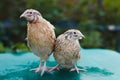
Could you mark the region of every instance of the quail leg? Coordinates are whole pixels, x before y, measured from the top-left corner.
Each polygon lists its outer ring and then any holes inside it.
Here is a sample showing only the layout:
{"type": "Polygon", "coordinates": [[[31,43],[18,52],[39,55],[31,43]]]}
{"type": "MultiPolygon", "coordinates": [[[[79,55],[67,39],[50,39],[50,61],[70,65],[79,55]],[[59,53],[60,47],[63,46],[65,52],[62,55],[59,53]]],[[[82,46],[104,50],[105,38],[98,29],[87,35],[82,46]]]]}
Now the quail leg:
{"type": "Polygon", "coordinates": [[[84,69],[80,69],[75,65],[74,64],[74,68],[73,68],[69,71],[77,71],[75,72],[79,73],[79,71],[86,71],[84,69]]]}
{"type": "Polygon", "coordinates": [[[45,61],[43,66],[42,69],[41,76],[43,76],[44,72],[48,70],[46,66],[46,61],[45,61]]]}
{"type": "Polygon", "coordinates": [[[40,60],[40,63],[38,68],[35,68],[29,70],[32,71],[38,72],[42,70],[42,60],[40,60]]]}
{"type": "Polygon", "coordinates": [[[56,65],[55,67],[53,67],[49,70],[50,72],[54,70],[59,70],[59,68],[60,64],[56,65]]]}

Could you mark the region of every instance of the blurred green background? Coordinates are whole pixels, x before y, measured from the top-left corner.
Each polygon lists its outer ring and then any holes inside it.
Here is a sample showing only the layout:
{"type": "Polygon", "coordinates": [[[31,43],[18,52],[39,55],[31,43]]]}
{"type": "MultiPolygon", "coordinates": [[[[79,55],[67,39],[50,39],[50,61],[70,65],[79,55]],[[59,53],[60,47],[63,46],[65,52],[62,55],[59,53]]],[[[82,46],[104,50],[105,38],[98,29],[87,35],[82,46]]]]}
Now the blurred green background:
{"type": "Polygon", "coordinates": [[[111,49],[119,51],[120,49],[120,24],[120,0],[111,1],[109,0],[1,0],[0,3],[0,52],[14,52],[16,53],[21,52],[25,52],[30,50],[27,48],[25,40],[26,36],[27,27],[26,26],[26,21],[20,20],[19,15],[20,17],[21,13],[25,11],[26,9],[31,8],[38,10],[42,15],[43,17],[49,21],[55,26],[56,30],[56,35],[58,35],[71,28],[79,29],[85,36],[85,38],[79,42],[83,48],[100,48],[111,49]]]}

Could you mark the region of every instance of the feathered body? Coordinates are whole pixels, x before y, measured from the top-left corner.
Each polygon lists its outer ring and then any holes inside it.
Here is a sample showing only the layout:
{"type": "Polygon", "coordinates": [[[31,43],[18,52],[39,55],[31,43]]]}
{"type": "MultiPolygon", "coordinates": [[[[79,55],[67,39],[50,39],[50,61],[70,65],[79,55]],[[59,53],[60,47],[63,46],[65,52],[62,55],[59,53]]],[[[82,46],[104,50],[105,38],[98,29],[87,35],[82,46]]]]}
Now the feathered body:
{"type": "Polygon", "coordinates": [[[66,39],[66,36],[63,34],[61,35],[57,38],[55,45],[56,43],[55,48],[55,50],[54,55],[55,59],[58,63],[63,65],[63,67],[68,68],[69,68],[75,64],[80,58],[80,46],[78,40],[75,41],[73,40],[66,39]]]}
{"type": "Polygon", "coordinates": [[[42,70],[41,75],[41,76],[43,75],[45,70],[47,70],[46,66],[46,62],[51,53],[53,52],[55,39],[56,39],[54,31],[54,26],[49,22],[41,16],[41,14],[36,10],[32,9],[28,9],[19,17],[23,17],[28,21],[27,28],[27,42],[28,46],[34,53],[36,55],[39,57],[40,57],[40,64],[38,68],[33,69],[31,70],[35,70],[37,72],[42,70]],[[42,61],[44,61],[44,66],[42,66],[42,61]]]}
{"type": "Polygon", "coordinates": [[[76,68],[70,70],[72,71],[77,70],[75,71],[79,72],[79,70],[76,65],[77,62],[80,58],[80,45],[78,40],[83,38],[84,36],[79,30],[73,29],[71,29],[69,30],[57,37],[55,44],[54,54],[53,52],[53,54],[55,59],[58,63],[58,65],[54,67],[49,71],[51,71],[55,69],[59,69],[59,66],[63,66],[61,67],[69,69],[72,68],[73,66],[76,68]]]}
{"type": "Polygon", "coordinates": [[[50,54],[52,53],[54,45],[55,37],[54,28],[49,22],[42,18],[40,19],[39,17],[38,21],[37,21],[33,23],[28,23],[27,36],[27,42],[29,47],[35,54],[35,55],[39,56],[42,60],[47,60],[50,54]]]}

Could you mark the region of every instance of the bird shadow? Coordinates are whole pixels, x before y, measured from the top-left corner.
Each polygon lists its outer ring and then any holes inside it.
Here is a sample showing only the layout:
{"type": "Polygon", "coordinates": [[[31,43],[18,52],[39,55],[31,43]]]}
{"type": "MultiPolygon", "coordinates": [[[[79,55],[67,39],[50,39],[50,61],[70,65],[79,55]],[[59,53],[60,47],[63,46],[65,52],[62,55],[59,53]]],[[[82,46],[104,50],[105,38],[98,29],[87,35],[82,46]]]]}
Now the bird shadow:
{"type": "MultiPolygon", "coordinates": [[[[18,66],[23,69],[16,71],[18,70],[11,69],[13,70],[7,70],[10,72],[4,75],[0,75],[0,80],[81,80],[82,75],[84,74],[86,75],[97,74],[101,76],[101,75],[104,76],[109,76],[115,74],[105,69],[102,69],[98,67],[89,67],[91,66],[83,67],[87,70],[84,72],[80,72],[78,75],[77,72],[70,72],[70,71],[66,69],[62,69],[59,71],[56,70],[52,72],[45,72],[45,73],[41,78],[40,73],[40,72],[37,73],[32,71],[28,71],[32,68],[37,67],[39,63],[37,62],[33,62],[35,63],[31,63],[29,66],[28,64],[24,65],[15,65],[18,66]]],[[[55,62],[48,62],[48,63],[47,65],[52,67],[53,66],[57,65],[56,64],[55,62]]],[[[84,68],[79,66],[78,66],[80,68],[84,68]]]]}
{"type": "Polygon", "coordinates": [[[102,69],[98,67],[95,67],[91,66],[93,67],[87,66],[85,67],[87,72],[84,73],[89,75],[90,74],[98,74],[104,76],[109,76],[114,75],[114,73],[106,69],[102,69]]]}
{"type": "Polygon", "coordinates": [[[29,69],[25,69],[25,70],[13,72],[9,73],[5,75],[0,76],[0,80],[6,80],[4,79],[9,80],[64,80],[62,79],[67,80],[80,80],[80,74],[78,74],[75,72],[70,72],[67,70],[65,70],[55,71],[51,73],[49,72],[44,72],[46,73],[42,76],[40,76],[40,72],[37,72],[39,73],[29,71],[29,69]]]}
{"type": "Polygon", "coordinates": [[[62,79],[67,80],[82,80],[80,79],[81,73],[74,72],[70,72],[70,70],[62,69],[59,71],[54,71],[53,73],[55,80],[64,80],[62,79]]]}

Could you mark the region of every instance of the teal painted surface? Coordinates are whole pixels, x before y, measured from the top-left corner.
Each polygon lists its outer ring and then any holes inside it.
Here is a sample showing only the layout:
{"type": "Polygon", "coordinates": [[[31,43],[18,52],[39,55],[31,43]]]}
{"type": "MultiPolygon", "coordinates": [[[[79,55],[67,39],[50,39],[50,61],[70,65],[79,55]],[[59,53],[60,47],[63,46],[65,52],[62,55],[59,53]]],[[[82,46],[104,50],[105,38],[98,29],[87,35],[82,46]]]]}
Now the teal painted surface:
{"type": "MultiPolygon", "coordinates": [[[[35,56],[35,55],[31,53],[21,54],[0,54],[0,80],[120,80],[120,54],[114,51],[101,49],[82,49],[81,52],[81,59],[78,63],[78,65],[80,68],[84,68],[88,71],[84,72],[80,72],[78,75],[76,72],[69,72],[69,70],[67,70],[55,71],[51,73],[47,73],[47,71],[43,76],[42,78],[40,75],[40,73],[37,73],[29,71],[29,69],[33,68],[38,67],[39,62],[39,58],[35,56]]],[[[51,56],[48,61],[47,64],[49,66],[54,66],[56,65],[56,61],[55,63],[53,56],[51,56]]]]}

